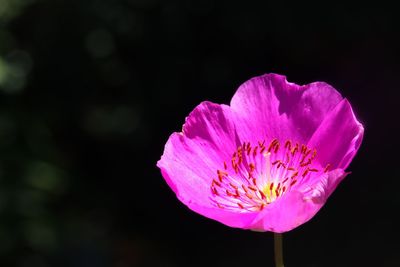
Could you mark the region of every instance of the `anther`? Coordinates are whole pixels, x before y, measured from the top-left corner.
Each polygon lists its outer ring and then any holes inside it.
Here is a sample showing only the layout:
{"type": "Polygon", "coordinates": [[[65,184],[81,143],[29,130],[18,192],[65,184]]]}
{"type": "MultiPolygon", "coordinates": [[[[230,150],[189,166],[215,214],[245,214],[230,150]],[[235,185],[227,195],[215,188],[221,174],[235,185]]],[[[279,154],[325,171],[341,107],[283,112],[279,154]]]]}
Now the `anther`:
{"type": "Polygon", "coordinates": [[[233,194],[227,189],[226,188],[226,193],[229,197],[233,197],[235,195],[233,194]]]}
{"type": "Polygon", "coordinates": [[[255,170],[255,166],[254,163],[249,163],[249,171],[252,172],[255,170]]]}
{"type": "Polygon", "coordinates": [[[239,190],[237,189],[235,189],[235,195],[236,193],[235,197],[239,197],[240,195],[239,190]]]}
{"type": "Polygon", "coordinates": [[[246,197],[250,198],[248,199],[253,199],[253,196],[248,193],[244,194],[246,195],[246,197]]]}
{"type": "Polygon", "coordinates": [[[279,162],[278,167],[277,165],[277,169],[281,166],[286,169],[286,164],[282,163],[284,162],[279,162]]]}
{"type": "Polygon", "coordinates": [[[308,159],[307,162],[304,162],[299,165],[302,167],[303,167],[307,165],[311,164],[311,159],[308,159]]]}
{"type": "Polygon", "coordinates": [[[214,195],[219,196],[219,194],[215,187],[211,187],[212,192],[214,195]]]}
{"type": "Polygon", "coordinates": [[[317,154],[317,150],[315,149],[314,148],[313,153],[311,157],[311,160],[315,158],[317,154]]]}
{"type": "Polygon", "coordinates": [[[272,191],[274,184],[275,183],[271,183],[269,189],[271,191],[272,191]]]}
{"type": "Polygon", "coordinates": [[[299,145],[297,142],[296,145],[291,149],[291,153],[293,157],[294,155],[299,149],[299,145]]]}
{"type": "Polygon", "coordinates": [[[249,189],[255,191],[255,192],[259,190],[258,189],[252,186],[248,186],[249,189]]]}
{"type": "Polygon", "coordinates": [[[279,190],[277,188],[275,191],[276,196],[279,197],[279,190]]]}
{"type": "Polygon", "coordinates": [[[328,163],[324,169],[324,173],[328,172],[330,170],[331,164],[328,163]]]}
{"type": "Polygon", "coordinates": [[[288,140],[285,142],[285,146],[284,144],[285,149],[287,149],[291,150],[291,142],[292,141],[288,140]]]}
{"type": "Polygon", "coordinates": [[[249,141],[247,144],[247,150],[251,149],[251,145],[249,141]]]}
{"type": "Polygon", "coordinates": [[[268,148],[268,152],[270,152],[275,146],[275,145],[279,143],[280,142],[276,139],[273,139],[270,144],[268,148]]]}
{"type": "Polygon", "coordinates": [[[253,152],[253,153],[254,158],[257,154],[258,146],[255,146],[253,152]]]}
{"type": "Polygon", "coordinates": [[[212,184],[214,184],[218,186],[219,187],[221,187],[221,184],[214,179],[213,178],[212,184]]]}
{"type": "Polygon", "coordinates": [[[242,184],[243,191],[244,190],[247,194],[248,191],[245,185],[242,184]]]}
{"type": "Polygon", "coordinates": [[[247,149],[247,156],[249,156],[251,152],[251,147],[250,145],[247,149]]]}
{"type": "Polygon", "coordinates": [[[276,190],[279,190],[281,185],[281,183],[278,183],[276,190]]]}
{"type": "Polygon", "coordinates": [[[219,170],[217,170],[217,174],[222,176],[226,176],[229,174],[227,172],[219,170]]]}
{"type": "Polygon", "coordinates": [[[279,149],[280,145],[278,142],[277,145],[276,144],[274,152],[277,153],[279,149]]]}

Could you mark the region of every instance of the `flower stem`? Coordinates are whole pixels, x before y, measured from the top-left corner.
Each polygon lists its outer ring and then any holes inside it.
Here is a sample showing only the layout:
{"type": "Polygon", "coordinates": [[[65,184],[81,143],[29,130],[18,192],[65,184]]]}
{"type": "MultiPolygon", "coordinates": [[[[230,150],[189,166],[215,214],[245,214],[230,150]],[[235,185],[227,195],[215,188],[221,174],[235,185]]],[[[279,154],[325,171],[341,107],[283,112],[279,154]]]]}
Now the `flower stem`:
{"type": "Polygon", "coordinates": [[[283,259],[282,240],[282,234],[278,233],[274,233],[274,244],[275,262],[275,266],[278,267],[284,267],[283,259]]]}

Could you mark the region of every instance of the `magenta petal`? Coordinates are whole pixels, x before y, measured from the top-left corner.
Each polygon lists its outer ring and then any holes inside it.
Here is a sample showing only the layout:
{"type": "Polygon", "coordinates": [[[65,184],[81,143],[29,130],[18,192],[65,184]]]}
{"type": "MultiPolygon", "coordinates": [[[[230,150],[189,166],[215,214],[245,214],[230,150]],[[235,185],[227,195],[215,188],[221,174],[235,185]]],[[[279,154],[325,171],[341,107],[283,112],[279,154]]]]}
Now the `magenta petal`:
{"type": "Polygon", "coordinates": [[[302,86],[287,82],[286,77],[275,74],[267,74],[252,79],[241,85],[231,101],[231,107],[234,112],[238,114],[240,118],[237,124],[238,133],[241,139],[255,141],[262,140],[266,137],[270,139],[277,138],[283,142],[286,140],[291,140],[302,143],[306,143],[327,114],[340,102],[342,98],[338,92],[326,83],[318,82],[302,86]]]}
{"type": "Polygon", "coordinates": [[[216,175],[217,169],[222,169],[224,161],[235,148],[235,127],[232,121],[230,109],[227,106],[214,104],[210,102],[203,102],[194,109],[186,119],[183,129],[183,133],[173,133],[170,137],[165,146],[164,152],[157,165],[162,171],[163,176],[171,187],[182,201],[186,204],[190,201],[194,201],[206,205],[210,205],[209,197],[210,193],[210,182],[216,175]]]}
{"type": "Polygon", "coordinates": [[[348,101],[344,99],[328,114],[314,134],[309,142],[308,146],[318,148],[318,159],[321,165],[325,166],[325,165],[330,164],[333,169],[337,168],[346,169],[355,155],[361,143],[363,137],[364,129],[362,125],[357,120],[348,101]]]}
{"type": "Polygon", "coordinates": [[[340,169],[325,174],[320,178],[318,182],[309,187],[305,188],[301,191],[294,190],[284,196],[273,203],[262,212],[260,214],[253,226],[255,230],[270,231],[278,233],[281,233],[289,231],[310,220],[322,207],[325,203],[327,199],[346,174],[340,169]]]}
{"type": "Polygon", "coordinates": [[[247,229],[253,229],[254,221],[260,214],[256,212],[244,213],[226,210],[215,207],[210,207],[206,205],[192,202],[187,204],[190,209],[204,216],[217,221],[231,227],[247,229]]]}
{"type": "Polygon", "coordinates": [[[208,102],[204,102],[197,106],[194,110],[187,118],[183,130],[184,133],[173,133],[166,144],[163,156],[156,165],[161,169],[164,178],[176,194],[179,199],[191,209],[205,216],[219,221],[229,226],[247,228],[257,215],[257,213],[250,213],[246,214],[227,211],[219,208],[212,204],[210,200],[210,185],[212,178],[216,177],[216,171],[223,168],[223,162],[230,157],[236,146],[235,142],[236,138],[235,127],[233,123],[229,107],[208,102]]]}
{"type": "Polygon", "coordinates": [[[342,180],[346,177],[348,173],[341,169],[336,169],[329,172],[325,173],[316,179],[310,182],[299,189],[304,195],[305,199],[312,199],[316,203],[321,203],[323,204],[336,188],[342,180]]]}
{"type": "Polygon", "coordinates": [[[258,215],[258,213],[242,213],[234,212],[218,208],[214,206],[210,205],[210,201],[208,198],[200,199],[204,197],[209,196],[209,184],[206,190],[208,192],[204,192],[200,190],[198,192],[202,195],[198,195],[195,189],[191,190],[187,190],[190,188],[183,188],[179,181],[174,181],[168,174],[164,169],[163,164],[160,159],[158,165],[162,170],[162,174],[168,184],[173,190],[176,194],[179,200],[192,210],[208,218],[213,219],[222,223],[228,226],[233,227],[247,229],[253,229],[253,222],[258,215]]]}

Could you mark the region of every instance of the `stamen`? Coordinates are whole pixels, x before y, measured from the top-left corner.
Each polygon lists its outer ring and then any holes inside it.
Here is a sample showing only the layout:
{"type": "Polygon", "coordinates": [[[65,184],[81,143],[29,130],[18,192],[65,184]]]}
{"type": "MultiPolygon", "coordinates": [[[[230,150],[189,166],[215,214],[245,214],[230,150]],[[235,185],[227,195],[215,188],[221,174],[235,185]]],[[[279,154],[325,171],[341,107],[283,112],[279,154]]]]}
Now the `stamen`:
{"type": "Polygon", "coordinates": [[[259,190],[258,189],[252,186],[248,186],[249,189],[255,191],[255,192],[259,190]]]}
{"type": "Polygon", "coordinates": [[[221,187],[221,184],[214,179],[213,179],[212,183],[218,186],[219,187],[221,187]]]}
{"type": "Polygon", "coordinates": [[[323,172],[325,173],[329,171],[331,166],[329,163],[328,163],[325,168],[323,172]]]}
{"type": "Polygon", "coordinates": [[[309,169],[307,168],[302,175],[304,177],[309,173],[309,169]]]}
{"type": "Polygon", "coordinates": [[[261,211],[268,205],[285,194],[290,192],[292,187],[297,183],[301,183],[311,175],[321,175],[322,172],[327,172],[330,168],[330,163],[323,169],[319,164],[314,162],[317,156],[317,150],[290,140],[280,143],[279,139],[272,139],[267,147],[264,139],[252,145],[250,142],[244,142],[233,151],[231,159],[231,168],[228,168],[227,161],[223,161],[223,168],[216,170],[217,177],[211,179],[210,188],[210,199],[215,206],[222,209],[234,210],[242,212],[254,212],[261,211]],[[280,152],[281,143],[282,148],[280,152]]]}
{"type": "Polygon", "coordinates": [[[253,152],[253,153],[254,158],[257,154],[257,152],[258,146],[255,146],[253,152]]]}
{"type": "Polygon", "coordinates": [[[279,196],[279,190],[276,189],[275,192],[275,194],[278,198],[279,196]]]}
{"type": "Polygon", "coordinates": [[[288,139],[285,143],[285,147],[284,145],[285,149],[287,149],[291,150],[291,141],[289,140],[288,139]]]}
{"type": "Polygon", "coordinates": [[[249,163],[249,171],[252,172],[255,170],[255,166],[254,163],[249,163]]]}
{"type": "Polygon", "coordinates": [[[292,148],[291,151],[292,156],[296,155],[295,154],[299,149],[299,145],[300,144],[296,143],[295,147],[292,148]]]}
{"type": "Polygon", "coordinates": [[[275,148],[274,152],[277,153],[280,146],[280,145],[278,142],[275,147],[275,148]]]}

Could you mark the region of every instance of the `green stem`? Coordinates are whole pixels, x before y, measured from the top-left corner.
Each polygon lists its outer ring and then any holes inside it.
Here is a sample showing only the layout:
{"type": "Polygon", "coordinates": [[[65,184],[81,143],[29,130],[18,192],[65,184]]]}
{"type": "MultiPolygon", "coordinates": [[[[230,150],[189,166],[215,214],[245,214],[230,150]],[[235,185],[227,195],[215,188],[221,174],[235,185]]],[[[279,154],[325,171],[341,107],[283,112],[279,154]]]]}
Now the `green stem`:
{"type": "Polygon", "coordinates": [[[275,266],[278,267],[284,267],[283,259],[282,240],[282,234],[276,233],[274,233],[274,244],[275,262],[275,266]]]}

